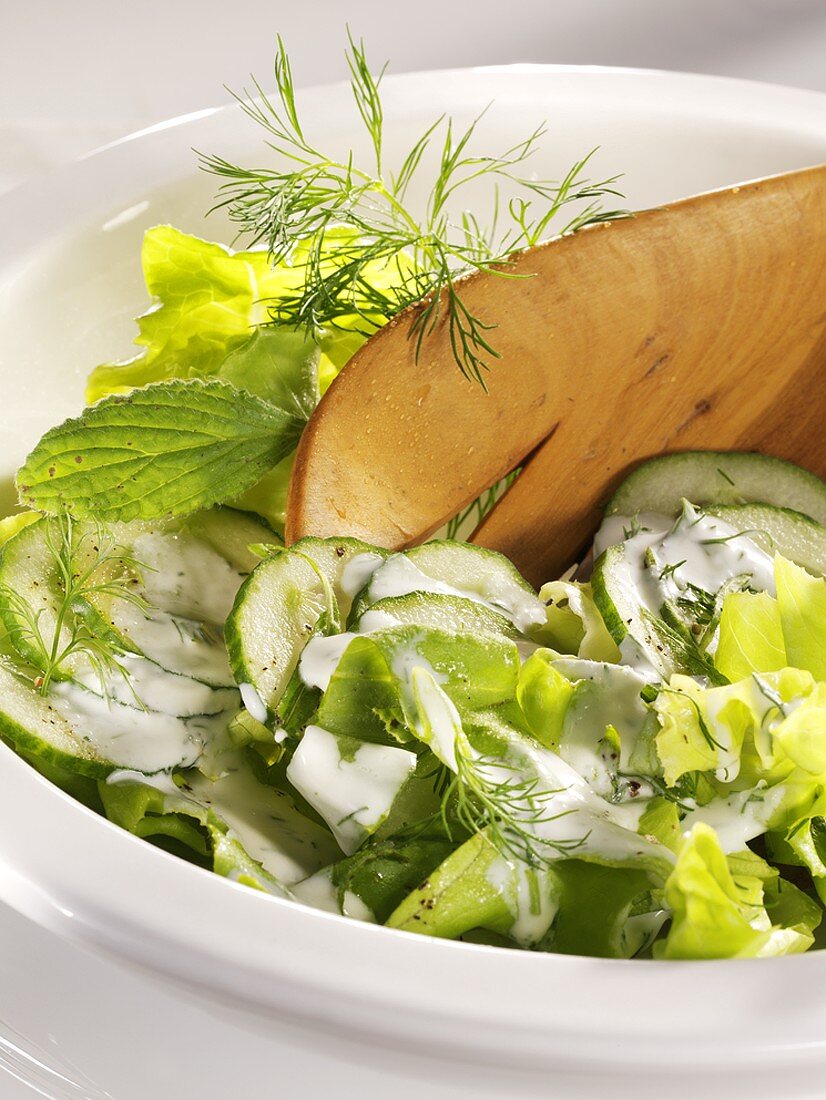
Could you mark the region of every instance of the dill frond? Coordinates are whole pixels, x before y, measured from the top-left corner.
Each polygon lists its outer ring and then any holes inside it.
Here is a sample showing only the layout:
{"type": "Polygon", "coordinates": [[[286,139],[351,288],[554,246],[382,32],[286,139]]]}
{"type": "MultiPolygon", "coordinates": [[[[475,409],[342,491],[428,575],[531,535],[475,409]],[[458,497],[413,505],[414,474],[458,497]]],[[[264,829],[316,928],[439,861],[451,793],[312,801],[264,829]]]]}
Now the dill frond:
{"type": "Polygon", "coordinates": [[[213,155],[200,154],[202,168],[221,179],[215,209],[223,208],[250,245],[266,245],[274,264],[287,263],[302,269],[302,287],[268,302],[273,323],[304,327],[311,336],[336,327],[354,328],[368,335],[411,304],[422,303],[410,333],[418,354],[426,337],[438,322],[446,323],[455,361],[465,377],[485,386],[484,375],[497,355],[492,323],[475,315],[463,299],[461,277],[474,271],[491,271],[508,278],[512,253],[590,225],[624,216],[626,211],[602,208],[607,196],[618,196],[615,177],[594,182],[585,175],[592,153],[577,161],[560,181],[532,179],[527,165],[547,131],[544,124],[497,155],[481,155],[473,150],[483,112],[463,130],[442,115],[417,138],[395,171],[387,167],[381,85],[384,69],[375,75],[368,64],[364,44],[348,34],[347,62],[356,109],[369,139],[371,154],[362,164],[352,150],[341,158],[315,147],[302,128],[289,57],[280,36],[276,44],[274,96],[267,96],[257,79],[236,98],[247,116],[264,131],[266,146],[282,163],[273,167],[246,167],[213,155]],[[462,209],[468,188],[490,187],[490,214],[486,222],[462,209]],[[407,200],[414,179],[428,196],[423,209],[414,209],[407,200]],[[576,211],[567,220],[559,218],[567,206],[576,211]],[[511,196],[501,202],[501,188],[511,196]]]}
{"type": "Polygon", "coordinates": [[[543,835],[543,827],[570,814],[570,810],[554,811],[554,803],[561,791],[544,787],[537,776],[524,777],[517,768],[498,757],[476,754],[465,739],[456,739],[456,771],[443,791],[441,813],[445,831],[450,835],[455,822],[471,834],[485,830],[490,841],[505,858],[521,861],[531,867],[546,866],[559,858],[569,857],[585,844],[587,834],[579,838],[556,840],[543,835]]]}

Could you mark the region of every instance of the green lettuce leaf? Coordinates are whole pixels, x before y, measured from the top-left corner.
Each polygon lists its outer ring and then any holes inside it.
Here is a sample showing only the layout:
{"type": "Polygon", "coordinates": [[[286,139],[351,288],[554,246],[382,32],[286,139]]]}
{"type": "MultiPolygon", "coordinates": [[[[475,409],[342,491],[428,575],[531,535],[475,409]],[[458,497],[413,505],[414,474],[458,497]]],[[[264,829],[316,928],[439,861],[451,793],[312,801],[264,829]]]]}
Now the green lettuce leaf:
{"type": "Polygon", "coordinates": [[[249,856],[237,839],[230,834],[227,824],[206,805],[183,793],[176,795],[137,781],[132,780],[115,784],[99,782],[99,791],[105,814],[111,821],[130,832],[201,866],[209,867],[217,873],[269,893],[284,897],[290,896],[276,878],[249,856]]]}
{"type": "Polygon", "coordinates": [[[284,267],[273,271],[265,251],[236,252],[219,244],[208,242],[168,226],[158,226],[145,233],[141,260],[147,288],[155,302],[138,320],[139,333],[135,341],[145,351],[127,362],[100,365],[91,373],[87,386],[87,400],[92,403],[109,394],[125,392],[148,383],[214,375],[229,353],[248,340],[254,328],[269,321],[266,300],[287,292],[300,284],[300,270],[284,267]]]}
{"type": "MultiPolygon", "coordinates": [[[[760,957],[798,953],[806,950],[814,943],[811,931],[801,924],[796,907],[792,905],[795,925],[773,924],[765,905],[763,869],[747,857],[744,867],[735,860],[733,869],[723,852],[713,830],[702,824],[696,824],[686,838],[673,871],[665,886],[665,900],[672,913],[671,925],[665,940],[655,945],[655,957],[665,959],[694,959],[760,957]]],[[[785,914],[778,895],[775,910],[778,916],[785,914]]]]}
{"type": "MultiPolygon", "coordinates": [[[[86,386],[88,403],[154,383],[183,379],[219,377],[278,406],[303,426],[316,404],[340,370],[365,341],[368,335],[361,317],[340,317],[336,326],[310,334],[270,322],[271,306],[301,287],[306,256],[299,247],[291,263],[273,267],[264,250],[238,251],[186,234],[170,226],[156,226],[145,233],[142,254],[144,277],[154,304],[137,320],[140,354],[127,361],[103,364],[93,371],[86,386]]],[[[283,533],[287,490],[293,458],[289,453],[233,501],[234,505],[265,516],[279,533],[283,533]]],[[[378,263],[365,270],[364,278],[379,287],[402,278],[399,266],[378,263]]],[[[335,264],[338,246],[352,239],[352,231],[335,229],[328,233],[328,252],[321,264],[335,264]]]]}
{"type": "MultiPolygon", "coordinates": [[[[430,873],[425,881],[404,898],[386,920],[387,926],[426,935],[449,939],[454,939],[473,929],[482,928],[506,934],[514,924],[514,911],[493,870],[502,863],[502,856],[483,831],[474,835],[451,854],[430,873]]],[[[538,891],[552,898],[556,881],[550,875],[543,875],[540,882],[537,872],[533,872],[538,891]]],[[[537,910],[547,903],[547,898],[537,898],[537,910]]]]}
{"type": "Polygon", "coordinates": [[[776,726],[773,732],[773,741],[795,765],[814,776],[826,776],[826,683],[816,683],[810,694],[789,712],[776,726]]]}
{"type": "Polygon", "coordinates": [[[714,657],[715,666],[729,680],[733,682],[741,680],[755,672],[761,673],[780,670],[788,664],[777,601],[767,593],[736,592],[728,595],[724,600],[720,619],[718,644],[714,657]]]}
{"type": "Polygon", "coordinates": [[[795,668],[809,670],[816,680],[826,680],[826,579],[813,577],[802,568],[778,555],[775,559],[775,577],[777,589],[777,600],[788,663],[795,668]]]}
{"type": "Polygon", "coordinates": [[[649,893],[651,884],[648,875],[642,870],[601,866],[576,860],[562,861],[554,867],[557,913],[548,935],[542,941],[540,949],[565,954],[615,958],[626,958],[635,953],[640,945],[636,938],[628,936],[628,920],[635,900],[649,893]]]}
{"type": "Polygon", "coordinates": [[[517,699],[522,710],[527,727],[540,743],[553,750],[558,748],[564,726],[566,713],[575,689],[573,684],[552,665],[556,655],[551,650],[539,649],[530,656],[520,671],[517,686],[517,699]]]}
{"type": "Polygon", "coordinates": [[[216,373],[218,377],[247,392],[252,393],[279,408],[299,422],[306,423],[319,400],[318,364],[319,354],[317,346],[302,332],[284,328],[269,327],[257,329],[247,341],[227,356],[216,373]]]}
{"type": "Polygon", "coordinates": [[[455,848],[455,843],[442,836],[421,835],[406,839],[373,840],[353,855],[332,866],[327,872],[334,886],[341,891],[350,891],[358,896],[375,916],[378,923],[383,923],[411,891],[421,885],[455,848]]]}
{"type": "Polygon", "coordinates": [[[619,662],[620,656],[619,649],[608,630],[594,602],[590,584],[557,580],[545,584],[540,591],[540,597],[547,605],[547,625],[537,632],[538,638],[544,644],[560,653],[566,653],[597,661],[619,662]]]}
{"type": "Polygon", "coordinates": [[[22,502],[47,512],[69,512],[75,516],[122,521],[172,514],[185,514],[232,498],[248,488],[294,448],[302,423],[286,412],[225,382],[214,380],[203,382],[166,382],[108,398],[45,433],[18,473],[18,488],[22,502]]]}
{"type": "Polygon", "coordinates": [[[792,758],[784,743],[803,754],[805,730],[803,718],[786,726],[786,714],[792,715],[795,710],[789,704],[799,705],[812,691],[814,685],[810,673],[786,667],[779,671],[753,675],[734,684],[705,689],[690,677],[674,676],[654,703],[661,725],[656,744],[667,785],[672,786],[687,772],[716,772],[722,782],[731,782],[737,778],[752,785],[760,780],[775,782],[789,774],[792,758]]]}

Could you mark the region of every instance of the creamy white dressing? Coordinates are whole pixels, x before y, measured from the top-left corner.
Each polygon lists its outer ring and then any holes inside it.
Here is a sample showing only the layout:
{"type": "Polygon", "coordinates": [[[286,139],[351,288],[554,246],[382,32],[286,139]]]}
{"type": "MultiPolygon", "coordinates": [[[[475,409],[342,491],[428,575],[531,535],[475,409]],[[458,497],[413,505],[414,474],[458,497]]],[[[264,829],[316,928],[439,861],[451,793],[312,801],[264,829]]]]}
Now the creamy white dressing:
{"type": "Polygon", "coordinates": [[[240,683],[239,690],[244,707],[253,719],[263,724],[267,723],[268,715],[267,707],[253,685],[249,683],[240,683]]]}
{"type": "Polygon", "coordinates": [[[661,909],[631,916],[626,919],[622,933],[626,956],[632,958],[651,945],[670,915],[669,911],[665,909],[661,909]]]}
{"type": "Polygon", "coordinates": [[[657,617],[665,599],[673,599],[692,585],[710,593],[716,593],[725,584],[741,576],[753,590],[775,593],[773,558],[748,537],[720,518],[700,512],[687,503],[675,524],[660,516],[644,514],[634,520],[627,517],[611,516],[604,521],[595,539],[595,547],[601,550],[621,542],[626,549],[622,566],[625,583],[636,593],[641,604],[657,617]],[[646,559],[649,552],[654,561],[646,559]]]}
{"type": "Polygon", "coordinates": [[[661,845],[650,842],[635,832],[645,807],[644,802],[609,803],[591,790],[586,781],[560,758],[545,749],[536,755],[535,767],[540,777],[541,790],[555,793],[543,801],[543,817],[535,826],[536,836],[550,845],[572,846],[567,849],[573,857],[595,854],[613,862],[621,863],[647,856],[671,862],[671,854],[661,845]]]}
{"type": "Polygon", "coordinates": [[[462,732],[461,718],[453,702],[439,686],[434,677],[433,670],[418,665],[411,672],[411,691],[413,702],[413,722],[418,738],[430,748],[440,761],[455,772],[457,768],[456,749],[457,738],[462,732]]]}
{"type": "Polygon", "coordinates": [[[560,756],[580,774],[604,798],[612,792],[612,775],[630,770],[631,757],[650,712],[640,697],[647,682],[638,672],[624,666],[573,658],[563,657],[554,662],[554,667],[570,680],[576,683],[575,691],[567,710],[559,750],[560,756]],[[618,732],[620,744],[619,758],[614,759],[604,740],[609,724],[618,732]]]}
{"type": "Polygon", "coordinates": [[[133,545],[134,556],[146,567],[142,570],[142,593],[150,605],[172,614],[222,625],[230,612],[239,586],[244,576],[232,567],[229,562],[203,541],[185,533],[146,532],[137,536],[133,545]]]}
{"type": "MultiPolygon", "coordinates": [[[[667,849],[640,836],[636,831],[645,804],[610,804],[593,792],[584,779],[560,757],[543,747],[528,749],[530,760],[524,774],[539,777],[531,802],[526,801],[522,815],[526,826],[536,839],[538,850],[547,858],[581,858],[592,854],[617,865],[647,859],[666,870],[675,858],[667,849]],[[534,809],[537,796],[541,797],[542,812],[538,820],[534,809]]],[[[549,927],[555,913],[555,905],[549,885],[540,872],[534,872],[534,878],[524,873],[528,869],[516,861],[502,858],[493,864],[487,875],[488,881],[501,891],[515,919],[510,934],[524,946],[530,946],[538,941],[549,927]]],[[[502,768],[502,779],[514,773],[502,768]]],[[[514,806],[515,816],[520,816],[518,801],[514,806]]]]}
{"type": "Polygon", "coordinates": [[[621,664],[632,669],[648,683],[655,683],[660,681],[660,674],[648,657],[642,645],[630,634],[626,634],[619,645],[620,659],[621,664]]]}
{"type": "Polygon", "coordinates": [[[780,784],[774,787],[734,792],[725,798],[716,798],[706,805],[690,809],[681,822],[681,830],[685,837],[697,822],[702,822],[714,829],[724,853],[730,853],[745,850],[747,842],[764,833],[775,810],[786,794],[784,785],[780,784]]]}
{"type": "Polygon", "coordinates": [[[381,554],[366,552],[352,557],[342,571],[339,586],[342,592],[352,600],[364,587],[375,572],[385,560],[381,554]]]}
{"type": "Polygon", "coordinates": [[[359,616],[357,627],[358,634],[367,634],[386,629],[391,629],[401,625],[401,621],[384,609],[369,608],[359,616]]]}
{"type": "MultiPolygon", "coordinates": [[[[76,669],[74,682],[53,683],[49,701],[73,727],[77,735],[93,743],[101,755],[127,771],[154,772],[198,764],[208,774],[219,774],[228,745],[227,726],[239,703],[222,636],[222,627],[243,577],[209,545],[185,533],[144,532],[135,538],[132,551],[142,566],[137,593],[144,601],[143,607],[123,599],[112,600],[111,623],[143,654],[122,653],[112,667],[97,672],[88,662],[76,669]]],[[[247,690],[247,700],[261,716],[260,699],[258,708],[247,690]]]]}
{"type": "Polygon", "coordinates": [[[333,675],[350,642],[359,635],[353,633],[345,632],[340,634],[330,635],[316,635],[310,639],[301,654],[298,666],[298,673],[303,683],[310,687],[326,691],[333,675]]]}
{"type": "Polygon", "coordinates": [[[672,576],[680,589],[690,583],[709,592],[716,592],[725,583],[741,575],[748,576],[750,588],[775,594],[774,568],[773,557],[760,548],[747,534],[738,533],[737,529],[719,518],[698,511],[687,504],[680,519],[658,544],[657,553],[667,564],[681,563],[672,576]]]}
{"type": "Polygon", "coordinates": [[[340,741],[335,735],[314,724],[306,729],[287,769],[287,777],[292,784],[326,821],[345,855],[352,854],[386,817],[399,791],[416,767],[416,754],[404,749],[369,743],[362,743],[350,758],[342,757],[340,741]]]}
{"type": "Polygon", "coordinates": [[[312,907],[365,922],[375,923],[375,916],[359,896],[349,890],[345,890],[342,894],[332,881],[328,873],[322,871],[292,886],[292,894],[298,900],[312,907]]]}
{"type": "Polygon", "coordinates": [[[649,542],[657,542],[674,526],[674,520],[661,514],[644,512],[632,518],[620,515],[609,515],[605,517],[594,537],[593,549],[594,559],[598,558],[608,547],[629,541],[635,537],[639,537],[645,546],[649,542]]]}
{"type": "Polygon", "coordinates": [[[230,756],[226,772],[213,782],[195,773],[188,777],[187,784],[194,800],[211,808],[229,827],[231,835],[235,837],[249,856],[258,862],[282,884],[290,886],[338,858],[335,844],[322,828],[309,822],[297,810],[288,795],[259,781],[239,758],[230,756]]]}
{"type": "Polygon", "coordinates": [[[194,765],[202,754],[205,744],[226,729],[229,715],[223,712],[213,716],[181,717],[109,701],[73,682],[56,682],[50,691],[49,704],[70,724],[78,738],[91,742],[102,756],[122,768],[135,769],[141,772],[153,772],[194,765]]]}
{"type": "Polygon", "coordinates": [[[550,876],[521,862],[508,860],[503,856],[496,858],[487,870],[486,877],[491,886],[505,899],[514,919],[508,931],[509,936],[524,949],[535,946],[548,931],[558,911],[558,905],[553,893],[550,876]]]}
{"type": "Polygon", "coordinates": [[[234,682],[220,633],[213,637],[205,635],[203,623],[153,608],[147,613],[127,600],[115,600],[111,610],[112,625],[125,636],[148,658],[172,672],[184,673],[218,686],[232,686],[234,682]]]}
{"type": "Polygon", "coordinates": [[[237,703],[238,694],[235,688],[213,688],[199,680],[181,674],[170,672],[142,657],[126,654],[118,658],[118,664],[100,674],[88,668],[78,672],[75,677],[76,682],[90,691],[127,706],[185,717],[216,714],[233,708],[237,703]]]}
{"type": "Polygon", "coordinates": [[[148,775],[133,769],[118,769],[109,773],[105,781],[107,785],[118,785],[134,783],[140,783],[153,788],[166,796],[180,797],[181,793],[170,772],[162,771],[152,775],[148,775]]]}

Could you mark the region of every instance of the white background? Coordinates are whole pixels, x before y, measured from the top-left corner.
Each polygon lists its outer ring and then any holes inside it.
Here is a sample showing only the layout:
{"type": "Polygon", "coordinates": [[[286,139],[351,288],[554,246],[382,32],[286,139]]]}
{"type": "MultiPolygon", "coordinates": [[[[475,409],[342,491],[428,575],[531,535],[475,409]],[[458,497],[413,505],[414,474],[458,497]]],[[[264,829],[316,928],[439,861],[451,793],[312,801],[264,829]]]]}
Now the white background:
{"type": "Polygon", "coordinates": [[[0,190],[21,182],[32,173],[159,120],[227,101],[224,83],[241,90],[252,71],[267,85],[275,35],[280,32],[288,42],[299,84],[328,82],[344,76],[342,50],[346,24],[366,39],[375,64],[391,58],[393,70],[523,62],[576,63],[651,67],[739,76],[826,90],[826,0],[413,0],[174,0],[0,0],[0,190]]]}

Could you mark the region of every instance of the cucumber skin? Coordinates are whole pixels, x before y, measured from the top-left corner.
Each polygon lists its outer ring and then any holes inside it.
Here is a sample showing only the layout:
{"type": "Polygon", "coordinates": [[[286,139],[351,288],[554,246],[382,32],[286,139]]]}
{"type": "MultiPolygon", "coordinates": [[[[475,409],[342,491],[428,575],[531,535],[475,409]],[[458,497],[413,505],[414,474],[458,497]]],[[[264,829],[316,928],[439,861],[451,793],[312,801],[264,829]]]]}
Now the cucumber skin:
{"type": "Polygon", "coordinates": [[[321,581],[305,554],[285,550],[261,562],[239,588],[233,607],[224,626],[224,637],[231,669],[237,683],[249,683],[255,688],[268,710],[270,719],[275,718],[278,706],[304,646],[314,633],[319,616],[297,635],[293,630],[289,638],[284,628],[278,636],[278,629],[294,626],[284,619],[284,611],[273,597],[285,582],[295,584],[300,592],[308,595],[314,580],[322,596],[321,581]],[[258,630],[262,616],[254,614],[249,618],[250,606],[261,603],[277,613],[276,636],[267,638],[267,653],[260,652],[254,656],[254,643],[260,642],[258,630]],[[261,683],[261,674],[270,671],[273,663],[278,657],[278,649],[291,646],[292,650],[278,677],[279,681],[270,689],[261,683]],[[293,564],[308,571],[306,576],[296,580],[287,575],[282,579],[277,574],[283,569],[288,569],[293,564]]]}
{"type": "Polygon", "coordinates": [[[614,547],[608,547],[595,564],[590,580],[594,602],[607,629],[616,644],[620,645],[628,633],[628,625],[622,618],[608,590],[605,580],[604,566],[607,562],[606,555],[610,554],[614,547]]]}
{"type": "MultiPolygon", "coordinates": [[[[428,629],[454,629],[458,632],[479,632],[499,634],[516,641],[522,637],[510,621],[504,616],[468,598],[437,593],[412,592],[400,597],[387,597],[367,606],[364,610],[386,611],[393,616],[397,608],[402,614],[412,609],[414,614],[408,614],[408,618],[400,620],[400,625],[416,625],[428,629]],[[466,616],[465,621],[458,621],[452,625],[435,621],[435,617],[429,614],[431,606],[434,610],[440,609],[447,615],[466,616]]],[[[352,629],[358,630],[358,620],[354,620],[352,629]]]]}
{"type": "Polygon", "coordinates": [[[753,528],[758,536],[754,541],[761,545],[764,540],[759,539],[759,533],[765,531],[769,545],[763,547],[770,553],[776,551],[808,570],[814,570],[821,575],[826,575],[826,528],[809,516],[791,509],[761,502],[754,502],[742,505],[720,505],[708,507],[707,511],[722,519],[736,528],[753,528]]]}
{"type": "Polygon", "coordinates": [[[45,762],[91,779],[104,779],[116,769],[116,765],[101,758],[88,758],[70,754],[43,740],[21,726],[0,710],[0,739],[7,740],[16,752],[29,754],[45,762]]]}
{"type": "Polygon", "coordinates": [[[698,506],[719,504],[762,503],[795,510],[822,524],[826,524],[826,481],[786,460],[750,452],[686,451],[663,455],[645,462],[630,473],[614,493],[604,510],[606,515],[620,514],[630,516],[640,512],[651,511],[668,515],[678,513],[681,496],[685,496],[698,506]],[[698,467],[706,467],[702,476],[710,487],[717,474],[718,486],[701,491],[678,491],[681,479],[679,473],[681,465],[695,478],[698,467]],[[749,482],[760,482],[760,493],[748,491],[745,497],[736,486],[738,471],[749,482]],[[734,476],[729,479],[718,472],[727,465],[734,476]],[[672,482],[675,488],[664,492],[663,486],[672,482]],[[662,505],[667,496],[667,506],[662,505]]]}
{"type": "MultiPolygon", "coordinates": [[[[461,582],[466,573],[458,576],[446,574],[437,567],[427,566],[427,558],[444,550],[450,551],[459,550],[463,556],[461,560],[466,563],[470,560],[492,562],[503,568],[503,574],[517,587],[529,595],[539,600],[538,592],[521,574],[509,559],[497,551],[452,539],[440,539],[427,542],[407,550],[396,552],[406,557],[420,568],[425,575],[460,588],[461,582]],[[418,565],[418,560],[425,558],[424,567],[418,565]]],[[[352,629],[364,612],[372,605],[369,598],[370,578],[367,583],[354,597],[347,622],[348,629],[352,629]]],[[[472,596],[468,594],[465,598],[472,602],[472,596]]]]}
{"type": "MultiPolygon", "coordinates": [[[[654,622],[663,644],[650,659],[653,666],[661,666],[658,670],[664,679],[668,680],[674,672],[707,676],[712,684],[723,684],[728,682],[698,651],[696,663],[690,650],[691,640],[674,624],[663,620],[661,627],[654,622]],[[666,668],[669,663],[672,667],[671,672],[666,668]],[[681,650],[685,659],[680,659],[681,650]]],[[[592,590],[594,601],[606,627],[618,647],[629,634],[644,651],[649,647],[633,633],[627,618],[622,616],[612,596],[606,579],[609,575],[611,563],[624,557],[624,545],[620,544],[607,548],[595,564],[591,579],[592,590]]],[[[641,608],[637,615],[646,614],[641,608]]]]}
{"type": "Polygon", "coordinates": [[[12,744],[15,749],[33,755],[46,762],[93,779],[102,779],[116,769],[116,765],[95,753],[88,744],[74,737],[66,723],[55,713],[54,725],[64,726],[63,736],[77,744],[77,752],[70,752],[45,739],[5,710],[6,701],[14,690],[30,693],[36,709],[50,710],[44,700],[37,696],[29,685],[22,683],[5,666],[0,666],[0,736],[12,744]]]}

